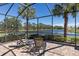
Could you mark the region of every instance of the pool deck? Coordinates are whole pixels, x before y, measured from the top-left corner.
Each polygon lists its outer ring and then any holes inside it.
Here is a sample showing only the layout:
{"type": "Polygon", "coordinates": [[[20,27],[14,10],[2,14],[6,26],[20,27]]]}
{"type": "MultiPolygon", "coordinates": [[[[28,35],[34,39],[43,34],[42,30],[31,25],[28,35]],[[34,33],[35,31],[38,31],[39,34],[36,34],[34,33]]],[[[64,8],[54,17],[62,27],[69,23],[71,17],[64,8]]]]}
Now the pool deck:
{"type": "MultiPolygon", "coordinates": [[[[43,55],[48,56],[79,56],[79,50],[75,50],[73,46],[63,45],[60,44],[47,42],[47,46],[45,52],[45,54],[43,55]]],[[[8,47],[11,45],[15,45],[16,43],[16,41],[12,41],[14,42],[4,43],[0,43],[0,55],[3,56],[33,56],[28,53],[22,53],[22,51],[25,51],[24,47],[16,49],[15,49],[11,47],[12,48],[8,47]],[[11,51],[11,49],[12,49],[12,50],[11,51]]]]}

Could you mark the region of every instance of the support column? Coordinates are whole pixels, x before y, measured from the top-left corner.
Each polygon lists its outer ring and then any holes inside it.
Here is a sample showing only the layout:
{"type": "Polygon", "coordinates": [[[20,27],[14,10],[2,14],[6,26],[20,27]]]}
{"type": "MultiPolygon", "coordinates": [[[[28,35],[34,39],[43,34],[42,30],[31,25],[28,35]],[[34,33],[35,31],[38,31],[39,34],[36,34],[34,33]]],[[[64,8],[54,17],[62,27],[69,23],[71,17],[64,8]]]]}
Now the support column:
{"type": "Polygon", "coordinates": [[[37,35],[39,35],[39,19],[37,17],[37,35]]]}
{"type": "MultiPolygon", "coordinates": [[[[75,16],[75,50],[77,47],[76,43],[77,45],[76,33],[76,14],[75,16]]],[[[76,3],[75,5],[75,14],[76,12],[76,3]]]]}

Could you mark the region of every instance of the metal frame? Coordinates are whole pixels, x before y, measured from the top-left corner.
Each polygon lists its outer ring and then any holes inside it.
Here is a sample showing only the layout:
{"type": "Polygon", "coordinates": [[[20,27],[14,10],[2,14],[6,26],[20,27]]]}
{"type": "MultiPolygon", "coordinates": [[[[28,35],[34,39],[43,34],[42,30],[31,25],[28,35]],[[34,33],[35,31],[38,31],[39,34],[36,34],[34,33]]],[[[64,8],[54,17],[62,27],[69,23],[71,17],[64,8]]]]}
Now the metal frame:
{"type": "MultiPolygon", "coordinates": [[[[8,10],[5,15],[5,19],[4,20],[6,19],[6,16],[11,9],[14,4],[15,3],[11,4],[10,8],[8,10]]],[[[7,31],[5,34],[5,39],[8,39],[6,37],[7,31]]],[[[7,28],[6,26],[5,28],[7,28]]],[[[7,26],[7,23],[6,24],[7,26]]]]}
{"type": "MultiPolygon", "coordinates": [[[[8,10],[7,10],[6,14],[0,13],[0,15],[4,15],[6,19],[7,16],[14,17],[16,17],[17,20],[21,14],[29,7],[35,5],[37,3],[33,3],[27,6],[23,5],[25,4],[18,3],[21,5],[25,7],[25,9],[17,16],[8,15],[9,11],[10,11],[14,4],[13,2],[8,10]]],[[[53,14],[51,12],[49,6],[48,8],[48,4],[45,3],[46,6],[50,14],[50,15],[47,15],[38,17],[30,18],[33,19],[37,19],[37,33],[38,35],[39,28],[38,27],[39,19],[41,18],[50,17],[51,15],[52,18],[51,17],[52,21],[52,35],[53,33],[53,14]]],[[[76,46],[76,15],[75,17],[75,48],[76,46]]],[[[4,4],[1,4],[0,6],[4,6],[8,4],[8,3],[4,4]]],[[[77,12],[79,12],[79,10],[74,11],[77,12]]],[[[69,13],[73,12],[71,11],[72,12],[67,12],[69,13]]],[[[63,13],[62,12],[62,14],[63,14],[63,13]]]]}
{"type": "Polygon", "coordinates": [[[52,17],[51,20],[52,18],[52,23],[51,21],[52,25],[52,36],[53,34],[53,14],[51,12],[50,7],[49,9],[47,2],[46,4],[46,8],[47,6],[48,10],[50,13],[52,17]]]}
{"type": "MultiPolygon", "coordinates": [[[[17,16],[17,20],[19,16],[29,7],[35,4],[34,2],[33,4],[31,4],[25,7],[23,11],[17,16]]],[[[28,37],[28,22],[29,18],[25,19],[27,20],[27,39],[28,37]]],[[[28,17],[28,12],[27,15],[28,17]]]]}
{"type": "MultiPolygon", "coordinates": [[[[77,47],[76,43],[77,45],[76,41],[77,43],[76,34],[76,14],[75,16],[75,50],[77,47]]],[[[75,14],[77,9],[76,7],[76,3],[75,5],[75,14]]]]}

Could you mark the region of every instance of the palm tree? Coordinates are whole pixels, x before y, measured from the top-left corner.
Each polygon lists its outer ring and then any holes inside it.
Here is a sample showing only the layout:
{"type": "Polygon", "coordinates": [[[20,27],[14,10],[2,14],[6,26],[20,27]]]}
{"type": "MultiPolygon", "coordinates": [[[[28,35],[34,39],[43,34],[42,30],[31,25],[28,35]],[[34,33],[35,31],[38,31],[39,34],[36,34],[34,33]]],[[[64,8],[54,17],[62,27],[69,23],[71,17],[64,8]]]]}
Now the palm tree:
{"type": "Polygon", "coordinates": [[[67,35],[67,30],[68,18],[68,12],[72,12],[71,13],[74,18],[76,14],[76,13],[72,11],[74,11],[76,6],[74,6],[76,5],[71,3],[71,4],[66,3],[62,4],[63,3],[59,4],[56,4],[54,9],[52,9],[52,12],[54,16],[59,16],[63,15],[64,21],[64,39],[66,42],[67,37],[66,33],[67,35]]]}
{"type": "MultiPolygon", "coordinates": [[[[27,29],[26,27],[27,33],[27,39],[28,37],[28,20],[34,17],[35,17],[35,9],[31,6],[27,8],[21,15],[23,19],[26,19],[27,23],[26,21],[26,25],[27,29]]],[[[25,8],[26,7],[20,6],[18,11],[19,15],[25,8]]],[[[24,5],[27,7],[27,6],[31,4],[29,3],[25,3],[24,5]]]]}

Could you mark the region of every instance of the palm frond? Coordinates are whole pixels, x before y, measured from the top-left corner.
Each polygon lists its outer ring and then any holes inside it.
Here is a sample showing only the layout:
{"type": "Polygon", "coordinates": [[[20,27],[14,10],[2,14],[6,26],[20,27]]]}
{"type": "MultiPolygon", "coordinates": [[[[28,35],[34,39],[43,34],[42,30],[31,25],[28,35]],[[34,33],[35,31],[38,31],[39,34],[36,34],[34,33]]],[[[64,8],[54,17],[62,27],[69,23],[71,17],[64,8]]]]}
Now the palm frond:
{"type": "MultiPolygon", "coordinates": [[[[28,7],[21,15],[22,18],[30,18],[28,19],[33,18],[35,17],[35,9],[31,6],[32,7],[28,7]]],[[[19,15],[23,10],[24,9],[26,8],[21,6],[20,6],[18,11],[19,15]]],[[[30,3],[25,3],[23,4],[27,7],[30,3]]]]}

